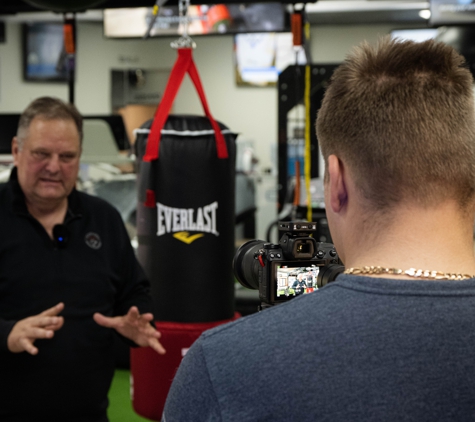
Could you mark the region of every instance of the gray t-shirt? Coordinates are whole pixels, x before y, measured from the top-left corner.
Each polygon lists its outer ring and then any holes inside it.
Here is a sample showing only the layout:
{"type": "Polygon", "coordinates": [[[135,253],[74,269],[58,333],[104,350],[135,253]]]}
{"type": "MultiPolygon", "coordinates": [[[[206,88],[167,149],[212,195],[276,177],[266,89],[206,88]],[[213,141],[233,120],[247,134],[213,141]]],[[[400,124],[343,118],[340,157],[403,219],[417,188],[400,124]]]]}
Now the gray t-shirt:
{"type": "Polygon", "coordinates": [[[296,421],[300,422],[311,421],[416,421],[475,421],[475,280],[447,281],[380,279],[358,276],[340,275],[338,280],[317,291],[206,332],[197,340],[183,360],[171,387],[164,410],[164,422],[190,421],[296,421]]]}

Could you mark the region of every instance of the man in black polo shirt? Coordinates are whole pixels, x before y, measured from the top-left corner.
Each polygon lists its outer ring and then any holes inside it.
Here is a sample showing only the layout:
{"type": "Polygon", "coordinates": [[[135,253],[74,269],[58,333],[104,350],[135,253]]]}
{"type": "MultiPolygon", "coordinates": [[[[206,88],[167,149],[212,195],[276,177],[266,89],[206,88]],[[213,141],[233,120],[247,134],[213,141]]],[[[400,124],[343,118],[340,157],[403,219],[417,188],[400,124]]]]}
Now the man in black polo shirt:
{"type": "Polygon", "coordinates": [[[52,98],[46,97],[33,101],[21,116],[17,135],[11,143],[15,166],[8,183],[0,187],[0,419],[5,422],[60,421],[107,422],[107,394],[114,371],[113,350],[114,330],[132,344],[151,347],[159,353],[165,352],[158,340],[160,335],[152,325],[151,300],[148,293],[149,284],[135,257],[119,213],[104,201],[75,190],[81,150],[82,118],[73,106],[52,98]]]}

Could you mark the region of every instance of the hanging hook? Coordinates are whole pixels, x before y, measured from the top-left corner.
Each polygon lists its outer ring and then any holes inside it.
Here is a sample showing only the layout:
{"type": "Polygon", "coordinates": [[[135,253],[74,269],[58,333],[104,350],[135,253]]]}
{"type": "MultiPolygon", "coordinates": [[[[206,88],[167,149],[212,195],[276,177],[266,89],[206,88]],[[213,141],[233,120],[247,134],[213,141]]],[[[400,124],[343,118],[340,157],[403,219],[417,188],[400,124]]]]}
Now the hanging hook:
{"type": "Polygon", "coordinates": [[[183,28],[183,34],[180,38],[176,40],[171,43],[171,47],[176,49],[183,48],[196,48],[196,43],[189,37],[188,33],[188,29],[190,21],[188,14],[188,9],[190,4],[190,0],[179,0],[179,12],[180,22],[183,28]]]}

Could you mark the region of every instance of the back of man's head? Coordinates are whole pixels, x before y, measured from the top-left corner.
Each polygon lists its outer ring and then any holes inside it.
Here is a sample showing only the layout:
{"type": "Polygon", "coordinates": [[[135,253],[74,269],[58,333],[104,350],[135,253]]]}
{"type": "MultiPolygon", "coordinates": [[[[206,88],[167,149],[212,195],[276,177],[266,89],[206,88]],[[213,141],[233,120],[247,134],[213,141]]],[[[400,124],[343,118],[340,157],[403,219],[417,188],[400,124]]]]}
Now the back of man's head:
{"type": "Polygon", "coordinates": [[[64,102],[58,98],[50,97],[40,97],[30,103],[20,116],[17,133],[17,138],[21,149],[21,147],[26,136],[27,136],[30,125],[33,119],[36,118],[47,120],[70,120],[74,122],[78,131],[80,140],[82,143],[83,129],[82,116],[74,105],[64,102]]]}
{"type": "Polygon", "coordinates": [[[317,135],[325,161],[331,153],[337,155],[350,167],[355,179],[355,183],[363,198],[372,209],[383,210],[401,201],[407,201],[424,206],[431,206],[442,200],[454,199],[463,207],[473,200],[475,193],[475,122],[472,77],[461,56],[446,44],[428,41],[422,43],[406,42],[384,38],[374,48],[366,43],[357,48],[334,73],[317,118],[317,135]]]}

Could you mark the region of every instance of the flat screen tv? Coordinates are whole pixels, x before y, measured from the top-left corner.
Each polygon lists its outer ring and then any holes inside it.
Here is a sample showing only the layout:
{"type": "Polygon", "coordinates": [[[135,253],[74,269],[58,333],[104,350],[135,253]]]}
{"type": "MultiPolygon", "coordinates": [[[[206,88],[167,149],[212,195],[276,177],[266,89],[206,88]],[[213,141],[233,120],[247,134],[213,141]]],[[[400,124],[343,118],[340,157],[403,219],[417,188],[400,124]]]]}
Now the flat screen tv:
{"type": "Polygon", "coordinates": [[[63,23],[53,23],[35,22],[23,24],[23,73],[25,81],[46,82],[66,82],[68,77],[66,63],[66,57],[64,49],[63,30],[63,23]]]}
{"type": "MultiPolygon", "coordinates": [[[[191,19],[187,33],[192,36],[214,34],[231,34],[261,32],[279,32],[288,31],[290,27],[288,14],[285,5],[277,2],[269,2],[265,3],[247,3],[225,4],[195,5],[189,7],[188,16],[191,19]]],[[[135,8],[116,8],[104,10],[104,36],[110,38],[139,38],[145,35],[153,19],[152,8],[143,7],[135,8]]],[[[179,19],[178,7],[165,5],[160,8],[159,15],[152,27],[150,37],[180,35],[184,32],[179,19]]]]}
{"type": "Polygon", "coordinates": [[[448,25],[467,24],[475,23],[475,0],[431,0],[430,5],[431,15],[430,20],[430,24],[434,26],[448,25]]]}
{"type": "Polygon", "coordinates": [[[281,72],[290,65],[306,63],[305,53],[303,49],[296,50],[293,45],[293,40],[292,33],[288,32],[282,33],[254,33],[238,34],[234,35],[234,45],[236,82],[238,86],[255,86],[259,87],[268,86],[275,86],[278,81],[278,77],[281,72]]]}
{"type": "Polygon", "coordinates": [[[403,40],[409,40],[417,42],[422,42],[431,39],[435,39],[438,34],[438,28],[421,28],[419,29],[396,29],[391,31],[390,34],[391,38],[397,38],[403,40]]]}

